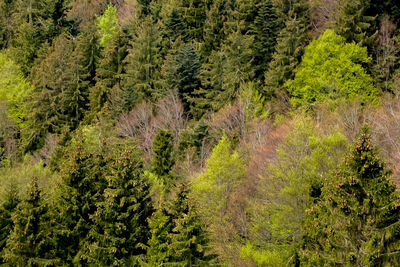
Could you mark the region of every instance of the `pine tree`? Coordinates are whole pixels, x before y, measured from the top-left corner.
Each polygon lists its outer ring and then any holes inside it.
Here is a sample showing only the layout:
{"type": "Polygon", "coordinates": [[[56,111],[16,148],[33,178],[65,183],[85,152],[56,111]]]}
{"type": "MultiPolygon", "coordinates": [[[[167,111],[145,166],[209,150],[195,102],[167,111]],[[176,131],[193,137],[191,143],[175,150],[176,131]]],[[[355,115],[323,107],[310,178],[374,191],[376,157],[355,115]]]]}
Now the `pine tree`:
{"type": "Polygon", "coordinates": [[[6,246],[4,254],[4,257],[7,263],[13,266],[43,266],[52,262],[51,257],[49,254],[51,246],[47,233],[49,230],[47,225],[49,220],[47,210],[47,205],[43,202],[41,190],[38,188],[37,179],[33,179],[29,185],[26,197],[18,206],[13,217],[14,227],[6,246]]]}
{"type": "Polygon", "coordinates": [[[185,30],[186,30],[187,26],[183,20],[179,12],[176,8],[173,8],[170,14],[167,18],[165,22],[165,28],[164,33],[165,37],[169,40],[168,47],[171,47],[174,42],[180,37],[184,42],[187,38],[187,34],[185,30]]]}
{"type": "Polygon", "coordinates": [[[5,262],[3,258],[4,254],[4,250],[7,242],[12,231],[14,227],[14,223],[12,219],[12,215],[16,209],[17,205],[20,203],[20,199],[18,195],[18,191],[16,189],[14,185],[7,193],[6,197],[0,208],[0,264],[4,264],[5,262]]]}
{"type": "Polygon", "coordinates": [[[378,152],[372,143],[368,127],[364,127],[361,132],[356,142],[336,173],[325,182],[320,200],[308,210],[309,214],[305,224],[306,234],[303,240],[300,254],[305,263],[313,265],[329,265],[338,264],[364,266],[394,266],[400,263],[398,254],[400,225],[399,216],[400,212],[399,205],[400,197],[391,179],[391,171],[386,169],[386,164],[378,157],[378,152]]]}
{"type": "Polygon", "coordinates": [[[153,172],[159,176],[166,178],[170,173],[174,164],[174,161],[172,153],[173,147],[173,135],[171,131],[161,129],[157,134],[154,139],[153,144],[153,172]]]}
{"type": "Polygon", "coordinates": [[[127,149],[120,154],[116,148],[118,155],[113,160],[106,178],[108,183],[107,187],[104,191],[104,201],[97,203],[97,210],[93,217],[95,225],[89,233],[88,250],[87,256],[89,264],[94,264],[98,266],[124,266],[128,265],[130,258],[144,253],[143,246],[147,243],[149,230],[147,218],[151,216],[152,210],[151,201],[149,193],[149,185],[142,177],[143,168],[138,151],[134,151],[127,149]]]}
{"type": "Polygon", "coordinates": [[[155,101],[161,94],[161,76],[160,71],[161,67],[160,48],[161,38],[158,26],[154,24],[151,18],[147,18],[140,26],[132,44],[132,48],[129,53],[126,59],[126,74],[124,78],[124,84],[122,90],[122,96],[124,103],[124,111],[130,111],[134,105],[143,99],[149,99],[155,101]]]}
{"type": "Polygon", "coordinates": [[[175,62],[176,66],[174,73],[173,72],[172,86],[177,89],[180,98],[182,102],[184,108],[186,112],[190,112],[191,108],[190,102],[194,95],[193,94],[195,90],[200,88],[200,84],[201,84],[199,76],[201,67],[201,63],[197,54],[193,47],[189,45],[186,45],[180,50],[178,54],[175,62]]]}
{"type": "Polygon", "coordinates": [[[201,0],[178,0],[178,11],[182,14],[183,20],[186,26],[187,26],[186,30],[188,37],[188,41],[193,41],[202,42],[203,38],[204,25],[206,20],[206,6],[205,1],[201,0]]]}

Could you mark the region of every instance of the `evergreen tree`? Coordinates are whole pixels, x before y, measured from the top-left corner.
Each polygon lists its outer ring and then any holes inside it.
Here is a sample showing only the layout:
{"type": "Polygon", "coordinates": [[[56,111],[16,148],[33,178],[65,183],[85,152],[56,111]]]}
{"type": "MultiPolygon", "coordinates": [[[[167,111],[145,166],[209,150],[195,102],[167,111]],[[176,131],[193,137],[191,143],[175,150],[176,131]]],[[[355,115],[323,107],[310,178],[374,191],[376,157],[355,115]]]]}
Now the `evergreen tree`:
{"type": "Polygon", "coordinates": [[[148,261],[149,266],[157,266],[161,265],[174,266],[206,266],[210,264],[215,257],[215,255],[209,253],[209,248],[207,236],[203,229],[199,218],[189,198],[187,187],[182,184],[177,187],[174,199],[159,207],[157,211],[149,220],[151,228],[152,237],[149,242],[149,247],[147,251],[148,261]]]}
{"type": "MultiPolygon", "coordinates": [[[[90,119],[93,119],[102,109],[105,104],[110,104],[111,91],[121,89],[121,82],[125,67],[125,59],[128,53],[127,48],[127,37],[120,31],[119,31],[107,47],[103,50],[101,59],[99,60],[98,67],[96,70],[96,85],[90,89],[89,100],[90,98],[90,119]]],[[[113,110],[113,106],[108,108],[113,110]]]]}
{"type": "Polygon", "coordinates": [[[186,30],[187,26],[183,20],[179,12],[176,8],[173,8],[170,14],[167,18],[165,22],[165,28],[164,33],[165,37],[169,40],[167,47],[171,47],[174,42],[180,37],[183,41],[187,39],[187,34],[185,30],[186,30]]]}
{"type": "Polygon", "coordinates": [[[341,2],[338,6],[333,24],[336,33],[344,37],[347,42],[355,42],[363,46],[367,46],[370,51],[375,41],[377,36],[377,32],[375,22],[376,17],[370,16],[367,13],[368,9],[370,8],[371,2],[370,0],[346,0],[341,2]]]}
{"type": "Polygon", "coordinates": [[[130,149],[127,149],[121,153],[116,149],[116,155],[109,167],[110,169],[106,178],[108,183],[107,187],[104,191],[104,201],[97,203],[97,210],[93,218],[95,225],[89,233],[88,248],[87,256],[89,264],[94,264],[98,266],[127,266],[129,262],[130,258],[144,253],[143,245],[147,243],[149,230],[147,218],[152,214],[151,200],[149,194],[149,185],[142,177],[143,168],[139,153],[130,149]]]}
{"type": "Polygon", "coordinates": [[[325,182],[320,200],[308,210],[309,214],[305,225],[306,233],[302,243],[300,254],[304,262],[311,265],[336,265],[334,264],[365,266],[394,266],[400,263],[398,254],[400,225],[399,216],[400,211],[399,206],[400,199],[397,191],[391,180],[391,171],[386,169],[385,163],[379,158],[377,149],[373,146],[368,128],[364,127],[361,132],[358,139],[336,173],[325,182]]]}
{"type": "Polygon", "coordinates": [[[172,155],[173,145],[173,135],[171,131],[167,130],[160,130],[155,137],[153,143],[153,172],[161,177],[165,177],[169,175],[171,171],[174,164],[174,160],[172,155]]]}
{"type": "Polygon", "coordinates": [[[129,53],[126,59],[126,74],[124,78],[124,84],[122,90],[122,96],[124,103],[123,111],[130,111],[135,104],[144,99],[156,100],[161,94],[160,90],[161,88],[161,67],[160,48],[161,38],[158,26],[154,24],[151,18],[147,18],[140,26],[132,44],[132,48],[129,53]]]}
{"type": "Polygon", "coordinates": [[[272,60],[272,55],[275,50],[276,42],[276,38],[278,34],[281,29],[275,8],[272,0],[266,0],[257,5],[258,12],[251,27],[249,32],[254,36],[254,41],[252,47],[254,58],[253,64],[255,67],[255,77],[261,78],[263,77],[259,77],[264,74],[268,67],[269,62],[272,60]]]}
{"type": "Polygon", "coordinates": [[[87,241],[89,231],[94,227],[93,220],[97,209],[97,205],[102,199],[102,195],[106,185],[104,174],[109,158],[106,155],[110,152],[105,152],[104,143],[100,147],[100,151],[97,146],[93,147],[88,144],[88,140],[82,133],[78,133],[72,141],[71,145],[63,152],[65,156],[61,162],[60,167],[60,180],[54,194],[53,216],[56,221],[54,228],[54,239],[57,244],[57,255],[65,264],[85,264],[86,260],[84,248],[83,246],[87,241]]]}
{"type": "Polygon", "coordinates": [[[7,193],[6,197],[0,208],[0,263],[3,264],[5,263],[4,259],[3,259],[5,247],[10,235],[14,228],[14,223],[12,219],[12,215],[16,209],[17,205],[20,203],[20,199],[18,195],[18,191],[16,189],[14,185],[7,193]]]}
{"type": "Polygon", "coordinates": [[[304,7],[299,14],[295,13],[295,9],[290,10],[288,16],[285,26],[278,35],[276,48],[269,65],[268,70],[265,74],[265,88],[264,88],[267,99],[277,98],[287,102],[287,93],[283,85],[289,80],[294,79],[294,70],[301,61],[301,59],[304,53],[304,48],[308,42],[307,32],[309,28],[309,16],[306,8],[304,7]]]}
{"type": "Polygon", "coordinates": [[[14,31],[12,43],[12,52],[15,61],[21,66],[21,70],[26,74],[29,74],[35,60],[43,44],[50,41],[60,33],[62,27],[66,24],[64,12],[66,7],[63,3],[65,0],[15,0],[15,11],[13,14],[14,31]]]}
{"type": "Polygon", "coordinates": [[[13,31],[12,22],[12,16],[15,10],[15,1],[13,0],[9,0],[5,1],[1,1],[0,4],[0,49],[8,48],[10,40],[12,39],[12,29],[13,31]]]}
{"type": "Polygon", "coordinates": [[[191,108],[190,102],[194,95],[194,91],[200,88],[200,84],[201,84],[199,76],[201,67],[201,63],[197,54],[193,47],[189,45],[186,45],[180,50],[178,54],[175,62],[176,66],[174,73],[173,72],[172,86],[177,89],[180,98],[182,102],[184,108],[186,112],[190,112],[191,108]]]}
{"type": "Polygon", "coordinates": [[[51,251],[50,240],[47,234],[49,232],[48,225],[49,218],[48,217],[47,205],[43,202],[41,190],[38,188],[37,179],[33,179],[29,185],[26,197],[18,206],[13,216],[14,227],[6,246],[4,254],[4,257],[7,263],[13,266],[41,266],[52,263],[51,256],[49,253],[51,251]]]}
{"type": "Polygon", "coordinates": [[[204,25],[206,20],[206,6],[205,1],[201,0],[177,0],[178,7],[178,11],[182,14],[183,20],[186,26],[186,32],[190,41],[202,42],[203,38],[204,25]]]}

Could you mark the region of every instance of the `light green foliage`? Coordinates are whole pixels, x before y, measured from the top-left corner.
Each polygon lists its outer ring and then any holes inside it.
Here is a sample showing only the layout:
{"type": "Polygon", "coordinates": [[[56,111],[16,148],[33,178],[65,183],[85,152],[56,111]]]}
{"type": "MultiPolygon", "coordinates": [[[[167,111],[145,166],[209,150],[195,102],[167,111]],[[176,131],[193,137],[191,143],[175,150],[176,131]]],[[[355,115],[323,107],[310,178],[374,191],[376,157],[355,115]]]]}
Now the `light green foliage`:
{"type": "Polygon", "coordinates": [[[245,165],[241,157],[238,152],[233,152],[228,139],[225,134],[213,150],[211,157],[207,160],[204,172],[196,177],[194,177],[192,186],[194,194],[200,206],[201,215],[209,222],[223,217],[227,207],[228,198],[235,190],[240,183],[246,172],[245,165]]]}
{"type": "Polygon", "coordinates": [[[277,150],[278,156],[276,163],[270,166],[267,170],[266,176],[262,178],[259,189],[261,198],[254,202],[251,214],[251,225],[249,242],[243,249],[242,253],[244,257],[252,259],[261,266],[281,266],[292,260],[293,252],[303,234],[302,223],[306,214],[306,208],[320,195],[323,179],[327,173],[334,171],[337,163],[344,153],[347,146],[346,138],[341,133],[336,133],[326,136],[320,134],[313,125],[309,118],[300,118],[295,121],[294,128],[277,150]]]}
{"type": "Polygon", "coordinates": [[[239,96],[239,100],[244,110],[245,117],[245,121],[250,121],[257,118],[264,119],[268,115],[266,111],[264,106],[265,102],[265,98],[256,88],[256,84],[253,82],[249,82],[241,85],[241,92],[239,96]]]}
{"type": "Polygon", "coordinates": [[[361,64],[368,64],[371,60],[367,53],[367,49],[353,43],[347,44],[343,38],[337,35],[331,30],[327,30],[318,40],[314,40],[306,49],[302,62],[296,70],[296,75],[294,79],[286,84],[292,97],[291,102],[296,107],[303,105],[309,105],[318,102],[328,100],[334,103],[341,99],[354,99],[358,98],[363,102],[377,101],[378,93],[377,89],[373,86],[372,79],[367,73],[361,64]]]}
{"type": "Polygon", "coordinates": [[[110,4],[103,15],[98,17],[97,19],[98,25],[97,23],[98,30],[101,36],[100,41],[100,45],[104,47],[107,47],[111,41],[118,31],[119,25],[118,23],[117,10],[112,4],[110,4]]]}
{"type": "Polygon", "coordinates": [[[16,123],[16,124],[21,125],[26,117],[28,111],[27,110],[25,102],[29,95],[32,89],[31,85],[24,77],[18,66],[11,60],[7,56],[3,51],[0,55],[0,101],[5,101],[7,106],[8,115],[10,119],[16,123]]]}

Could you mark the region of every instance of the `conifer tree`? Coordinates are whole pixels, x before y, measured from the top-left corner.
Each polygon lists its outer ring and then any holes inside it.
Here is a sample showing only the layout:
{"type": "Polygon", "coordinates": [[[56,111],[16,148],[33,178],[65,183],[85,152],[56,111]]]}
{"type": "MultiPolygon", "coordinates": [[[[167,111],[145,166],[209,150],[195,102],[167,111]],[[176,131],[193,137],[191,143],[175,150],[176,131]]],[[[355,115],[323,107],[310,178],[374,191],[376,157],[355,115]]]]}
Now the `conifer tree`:
{"type": "Polygon", "coordinates": [[[52,210],[55,221],[54,232],[54,239],[57,244],[57,255],[65,264],[86,264],[86,259],[83,245],[86,243],[89,231],[93,228],[93,217],[97,209],[97,205],[102,199],[103,192],[106,187],[106,182],[104,177],[105,167],[108,161],[107,153],[103,151],[105,143],[100,146],[100,151],[97,147],[92,147],[88,145],[88,141],[82,133],[78,133],[72,141],[72,143],[64,152],[65,156],[60,165],[60,180],[54,194],[54,204],[52,210]]]}
{"type": "Polygon", "coordinates": [[[122,96],[124,103],[123,111],[130,111],[135,104],[144,99],[156,100],[161,93],[161,76],[160,72],[162,61],[161,63],[160,52],[161,37],[158,26],[154,24],[151,18],[146,18],[140,26],[132,44],[132,46],[126,59],[126,74],[124,78],[124,84],[122,90],[122,96]]]}
{"type": "Polygon", "coordinates": [[[190,102],[194,95],[194,91],[200,88],[201,81],[199,77],[201,66],[200,60],[196,52],[192,46],[186,44],[179,52],[176,59],[176,67],[174,73],[173,72],[172,86],[177,89],[180,98],[182,102],[184,108],[187,113],[191,110],[191,106],[190,102]]]}
{"type": "Polygon", "coordinates": [[[375,21],[376,17],[367,14],[369,7],[370,9],[371,1],[369,0],[347,0],[340,2],[338,6],[333,24],[336,33],[344,37],[347,42],[355,42],[363,46],[367,46],[370,51],[376,39],[377,35],[377,30],[375,25],[375,21]]]}
{"type": "Polygon", "coordinates": [[[89,232],[88,249],[87,255],[89,264],[94,264],[98,266],[125,266],[134,261],[133,257],[144,253],[143,245],[147,243],[149,230],[147,218],[151,216],[152,210],[151,201],[149,193],[149,185],[142,177],[143,168],[138,151],[134,151],[127,149],[121,153],[116,148],[116,155],[112,162],[106,178],[108,184],[104,192],[104,200],[97,204],[97,210],[93,217],[95,225],[89,232]]]}
{"type": "Polygon", "coordinates": [[[325,182],[320,200],[308,210],[309,214],[305,226],[306,232],[300,252],[304,263],[312,265],[333,265],[338,264],[364,266],[394,266],[400,263],[398,254],[400,225],[399,216],[400,211],[399,206],[400,197],[391,179],[391,171],[386,169],[386,164],[379,158],[377,149],[373,146],[368,128],[364,126],[356,142],[336,173],[325,182]]]}
{"type": "MultiPolygon", "coordinates": [[[[121,82],[125,67],[125,59],[128,53],[127,48],[127,38],[120,30],[113,38],[108,46],[103,50],[101,59],[99,60],[98,67],[96,70],[96,85],[90,89],[89,97],[90,105],[90,119],[92,119],[96,114],[102,110],[103,106],[109,102],[113,88],[117,90],[116,88],[121,88],[121,82]]],[[[110,109],[114,109],[111,106],[110,109]]]]}
{"type": "Polygon", "coordinates": [[[254,41],[252,45],[254,60],[253,64],[255,67],[255,77],[262,78],[260,76],[264,74],[268,67],[268,63],[272,60],[272,55],[275,50],[276,42],[276,38],[281,28],[275,7],[272,0],[266,0],[258,4],[257,7],[258,11],[253,23],[250,27],[250,34],[254,35],[254,41]]]}
{"type": "Polygon", "coordinates": [[[196,212],[194,207],[189,198],[188,194],[188,190],[185,185],[181,185],[178,190],[175,202],[173,206],[173,211],[177,217],[174,221],[174,228],[172,229],[171,240],[171,245],[172,253],[170,261],[173,265],[184,266],[203,265],[205,266],[210,264],[215,257],[215,255],[208,253],[210,248],[208,242],[209,242],[206,234],[203,229],[200,219],[196,212]]]}
{"type": "Polygon", "coordinates": [[[13,27],[12,26],[12,16],[15,10],[15,1],[13,0],[10,0],[6,1],[1,1],[0,4],[0,47],[1,49],[8,48],[10,40],[11,40],[13,27]]]}
{"type": "Polygon", "coordinates": [[[294,70],[301,61],[301,57],[303,56],[305,47],[308,41],[307,32],[309,28],[309,18],[308,9],[304,8],[300,9],[299,13],[295,13],[296,9],[289,10],[288,18],[285,23],[285,26],[278,35],[276,48],[269,65],[268,70],[265,74],[265,88],[264,88],[267,99],[277,98],[287,101],[287,93],[283,85],[289,80],[293,79],[294,75],[294,70]]]}
{"type": "Polygon", "coordinates": [[[7,193],[6,197],[0,208],[0,263],[3,264],[5,263],[4,259],[3,259],[5,247],[10,235],[14,228],[14,223],[12,219],[12,215],[16,209],[17,205],[20,203],[20,199],[18,195],[18,191],[16,189],[13,185],[7,193]]]}
{"type": "Polygon", "coordinates": [[[170,14],[166,19],[165,24],[165,28],[164,32],[165,36],[169,40],[169,44],[165,44],[169,47],[171,47],[174,42],[180,37],[183,41],[187,39],[187,34],[185,30],[186,30],[187,26],[183,20],[179,12],[176,8],[173,8],[170,14]]]}
{"type": "Polygon", "coordinates": [[[206,6],[205,1],[199,0],[177,0],[178,7],[178,11],[182,14],[183,20],[186,25],[186,30],[189,40],[192,41],[202,42],[203,38],[204,25],[206,20],[206,6]]]}
{"type": "Polygon", "coordinates": [[[173,147],[173,135],[171,131],[161,129],[157,134],[154,139],[153,144],[153,172],[161,177],[165,177],[169,175],[171,171],[174,164],[174,161],[172,153],[173,147]]]}
{"type": "Polygon", "coordinates": [[[181,184],[177,186],[173,200],[162,204],[149,220],[151,228],[152,237],[149,242],[149,246],[147,252],[147,262],[148,266],[170,265],[173,266],[205,266],[210,265],[215,256],[209,252],[209,246],[207,236],[201,224],[200,220],[188,195],[187,185],[181,184]]]}
{"type": "Polygon", "coordinates": [[[13,215],[14,228],[10,236],[5,249],[4,256],[7,263],[13,266],[41,266],[52,263],[50,252],[51,251],[50,240],[47,235],[49,218],[48,217],[47,205],[43,202],[41,190],[38,188],[37,179],[33,179],[28,187],[26,198],[17,206],[17,209],[13,215]]]}

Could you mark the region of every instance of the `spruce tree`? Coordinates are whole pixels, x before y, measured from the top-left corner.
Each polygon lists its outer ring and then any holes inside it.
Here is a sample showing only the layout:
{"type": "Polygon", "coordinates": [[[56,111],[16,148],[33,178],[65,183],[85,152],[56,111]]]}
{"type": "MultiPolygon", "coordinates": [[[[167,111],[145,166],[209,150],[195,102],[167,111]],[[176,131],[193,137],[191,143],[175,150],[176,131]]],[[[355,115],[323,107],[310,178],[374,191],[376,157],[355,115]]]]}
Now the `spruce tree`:
{"type": "Polygon", "coordinates": [[[186,32],[188,36],[188,41],[193,41],[202,42],[203,38],[204,25],[206,20],[206,6],[205,1],[201,0],[177,0],[178,7],[178,11],[182,14],[183,20],[186,26],[186,32]]]}
{"type": "Polygon", "coordinates": [[[346,0],[341,2],[337,9],[334,20],[333,25],[336,33],[344,37],[347,42],[355,42],[363,46],[367,46],[370,52],[377,36],[377,31],[376,27],[375,22],[376,17],[368,15],[368,10],[371,4],[371,0],[346,0]]]}
{"type": "Polygon", "coordinates": [[[60,167],[60,180],[57,185],[54,195],[54,204],[52,208],[53,216],[55,221],[54,232],[54,239],[57,244],[57,257],[61,258],[62,262],[66,264],[86,264],[85,252],[82,247],[87,241],[89,231],[94,227],[93,218],[97,209],[97,205],[102,199],[102,194],[107,185],[104,176],[105,169],[109,159],[106,155],[110,153],[104,151],[105,147],[104,143],[100,144],[100,148],[89,146],[86,139],[82,133],[78,133],[71,142],[71,144],[64,152],[65,157],[61,160],[60,167]]]}
{"type": "Polygon", "coordinates": [[[4,258],[3,260],[5,246],[14,227],[14,223],[12,219],[12,215],[16,209],[17,205],[20,203],[20,199],[18,195],[18,192],[15,186],[12,186],[6,195],[5,199],[0,208],[0,262],[1,264],[5,263],[4,258]]]}
{"type": "Polygon", "coordinates": [[[172,153],[173,147],[173,135],[171,131],[161,129],[157,134],[154,139],[153,144],[153,172],[159,176],[166,178],[170,173],[174,164],[174,161],[172,153]]]}
{"type": "Polygon", "coordinates": [[[276,48],[269,65],[268,70],[265,74],[265,86],[264,88],[267,99],[277,98],[287,102],[287,92],[283,85],[288,81],[294,78],[294,70],[299,64],[304,53],[304,48],[308,41],[307,32],[309,28],[309,18],[307,9],[300,13],[299,14],[295,13],[295,8],[289,11],[287,22],[285,22],[285,26],[278,35],[276,48]]]}
{"type": "Polygon", "coordinates": [[[400,210],[399,206],[400,197],[391,179],[391,171],[386,168],[386,164],[379,158],[377,149],[373,146],[369,129],[364,126],[356,142],[336,173],[327,179],[322,190],[322,196],[308,211],[308,215],[305,225],[306,233],[300,250],[300,254],[304,263],[312,265],[334,265],[338,264],[345,265],[368,266],[394,266],[400,263],[398,252],[400,234],[400,210]]]}
{"type": "Polygon", "coordinates": [[[275,51],[276,42],[276,38],[281,28],[275,7],[272,0],[266,0],[258,4],[257,7],[258,11],[253,23],[250,27],[250,34],[254,35],[254,41],[252,47],[254,58],[253,64],[255,67],[255,76],[258,78],[263,78],[261,77],[268,68],[268,64],[272,59],[273,52],[275,51]]]}
{"type": "Polygon", "coordinates": [[[26,198],[17,206],[17,209],[13,215],[12,219],[14,223],[14,227],[6,246],[4,253],[4,257],[7,263],[12,266],[41,266],[52,263],[52,255],[50,255],[51,247],[50,239],[47,235],[48,231],[48,223],[49,219],[48,215],[47,206],[43,201],[42,197],[42,193],[37,184],[37,179],[33,178],[28,187],[26,198]]]}
{"type": "Polygon", "coordinates": [[[162,265],[171,266],[208,266],[216,256],[209,252],[209,248],[207,236],[204,230],[188,195],[187,185],[181,184],[176,187],[173,199],[160,205],[158,209],[149,220],[151,228],[152,237],[149,242],[149,246],[147,250],[147,262],[148,266],[158,266],[162,265]]]}
{"type": "Polygon", "coordinates": [[[161,64],[160,51],[161,37],[158,26],[154,24],[151,18],[146,18],[140,26],[135,36],[132,46],[126,59],[126,71],[122,91],[122,97],[124,102],[123,111],[130,111],[136,103],[140,102],[141,99],[155,100],[162,94],[161,89],[161,64]]]}
{"type": "Polygon", "coordinates": [[[94,227],[89,231],[88,252],[83,256],[87,256],[89,264],[93,264],[99,266],[126,266],[135,261],[134,257],[144,253],[143,245],[147,243],[149,230],[147,218],[151,216],[152,210],[151,201],[149,193],[149,184],[143,178],[143,168],[139,153],[130,149],[126,149],[121,153],[117,150],[112,162],[108,168],[106,179],[108,184],[104,192],[104,200],[97,204],[97,211],[93,215],[94,227]]]}
{"type": "Polygon", "coordinates": [[[172,86],[177,89],[178,93],[183,105],[185,111],[187,112],[191,111],[191,100],[194,96],[194,91],[200,88],[201,82],[199,77],[201,66],[200,60],[194,48],[190,45],[185,45],[179,52],[177,56],[175,64],[176,66],[175,70],[173,74],[172,82],[172,86]]]}
{"type": "Polygon", "coordinates": [[[169,41],[169,42],[166,47],[171,47],[174,42],[180,37],[183,41],[187,39],[187,34],[185,30],[186,30],[187,26],[183,20],[179,12],[176,8],[173,8],[170,14],[166,19],[165,24],[164,34],[165,36],[169,41]]]}
{"type": "Polygon", "coordinates": [[[109,102],[113,88],[121,88],[122,77],[124,73],[125,63],[124,59],[125,59],[128,53],[127,48],[127,38],[120,30],[114,37],[109,44],[103,51],[96,70],[96,85],[90,89],[89,98],[90,104],[90,111],[89,120],[93,119],[102,109],[107,103],[109,107],[111,102],[109,102]]]}

